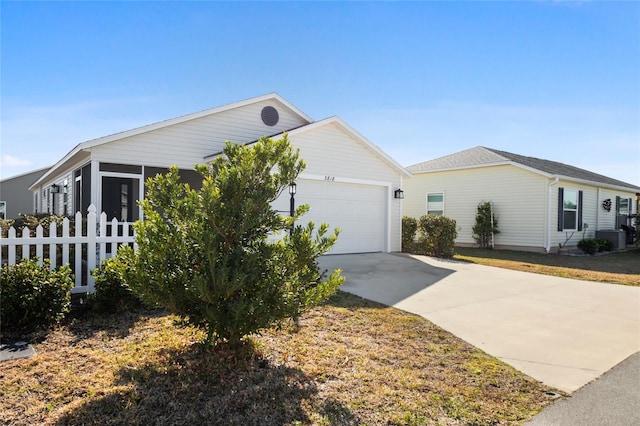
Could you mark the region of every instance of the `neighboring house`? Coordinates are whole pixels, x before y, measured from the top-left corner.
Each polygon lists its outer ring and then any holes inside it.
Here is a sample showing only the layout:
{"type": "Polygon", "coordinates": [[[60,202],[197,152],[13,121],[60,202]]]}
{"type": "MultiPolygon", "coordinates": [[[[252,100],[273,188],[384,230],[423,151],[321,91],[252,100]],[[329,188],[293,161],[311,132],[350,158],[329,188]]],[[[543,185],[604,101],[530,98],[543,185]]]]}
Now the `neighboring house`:
{"type": "MultiPolygon", "coordinates": [[[[81,211],[85,213],[90,204],[107,213],[109,219],[133,222],[141,217],[141,211],[136,203],[144,192],[144,181],[173,165],[179,166],[182,179],[200,187],[199,175],[193,170],[193,165],[205,163],[221,153],[226,141],[245,144],[254,142],[263,136],[279,137],[286,131],[293,146],[298,148],[307,166],[297,181],[296,205],[309,202],[311,210],[303,217],[303,221],[326,222],[342,231],[332,253],[399,251],[401,242],[401,201],[394,198],[394,191],[401,188],[403,177],[411,175],[390,157],[336,116],[316,122],[275,93],[172,119],[82,143],[69,152],[30,187],[36,195],[36,208],[40,211],[49,209],[58,213],[81,211]]],[[[289,194],[285,192],[273,205],[279,210],[289,212],[289,194]]]]}
{"type": "Polygon", "coordinates": [[[535,251],[555,251],[560,245],[575,246],[580,239],[594,237],[597,230],[614,230],[625,224],[629,215],[637,212],[636,193],[640,193],[640,187],[561,163],[511,153],[483,147],[476,147],[464,151],[407,167],[414,177],[405,182],[404,214],[416,218],[428,213],[443,214],[456,220],[458,228],[457,245],[468,246],[475,244],[472,234],[478,204],[484,201],[491,202],[498,221],[500,233],[495,235],[495,247],[535,251]]]}
{"type": "Polygon", "coordinates": [[[34,207],[34,194],[28,189],[32,184],[46,172],[49,167],[17,175],[0,181],[0,218],[5,219],[14,219],[18,218],[20,214],[30,214],[35,212],[34,207]]]}

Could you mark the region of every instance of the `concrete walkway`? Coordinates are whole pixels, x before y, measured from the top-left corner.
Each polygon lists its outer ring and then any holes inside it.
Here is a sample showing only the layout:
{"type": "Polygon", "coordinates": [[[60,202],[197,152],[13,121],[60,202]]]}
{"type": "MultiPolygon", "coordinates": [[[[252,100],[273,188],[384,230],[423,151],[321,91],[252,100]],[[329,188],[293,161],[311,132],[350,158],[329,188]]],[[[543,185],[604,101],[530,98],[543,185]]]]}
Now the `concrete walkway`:
{"type": "Polygon", "coordinates": [[[473,345],[500,359],[541,382],[567,392],[573,392],[640,350],[640,288],[573,280],[419,256],[377,253],[373,254],[323,256],[319,265],[325,269],[342,269],[346,280],[342,290],[422,316],[473,345]]]}
{"type": "Polygon", "coordinates": [[[576,425],[585,426],[635,426],[640,425],[640,353],[636,353],[588,385],[579,389],[568,399],[562,399],[546,408],[525,425],[534,426],[576,425]]]}

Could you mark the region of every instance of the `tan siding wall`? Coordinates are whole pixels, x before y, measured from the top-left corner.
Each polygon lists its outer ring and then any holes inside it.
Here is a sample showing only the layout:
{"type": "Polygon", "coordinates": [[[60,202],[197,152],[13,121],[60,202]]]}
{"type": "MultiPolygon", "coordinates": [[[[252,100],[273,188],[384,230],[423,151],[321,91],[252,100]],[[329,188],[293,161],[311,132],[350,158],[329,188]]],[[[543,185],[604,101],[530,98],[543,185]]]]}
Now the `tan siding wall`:
{"type": "Polygon", "coordinates": [[[432,192],[444,192],[445,215],[456,220],[458,228],[457,243],[473,244],[472,231],[478,204],[483,201],[491,201],[498,219],[500,233],[496,235],[495,245],[543,248],[545,244],[545,228],[546,190],[547,180],[542,176],[511,166],[497,166],[485,168],[417,174],[411,179],[407,179],[404,184],[405,194],[404,215],[418,217],[426,213],[426,194],[432,192]]]}
{"type": "Polygon", "coordinates": [[[196,164],[205,163],[204,157],[221,151],[226,141],[239,142],[251,142],[261,137],[270,135],[305,124],[298,116],[291,113],[285,107],[274,101],[264,101],[164,128],[92,148],[93,158],[103,162],[110,162],[124,164],[144,164],[150,166],[167,167],[175,164],[182,168],[191,168],[196,164]],[[278,124],[272,127],[266,126],[261,119],[262,108],[270,104],[277,109],[280,115],[278,124]]]}
{"type": "MultiPolygon", "coordinates": [[[[357,179],[390,183],[392,191],[401,187],[401,176],[399,171],[391,167],[375,155],[358,140],[352,137],[336,124],[332,123],[315,129],[292,136],[291,140],[294,147],[300,148],[300,156],[308,163],[304,173],[309,175],[330,176],[339,179],[357,179]]],[[[390,211],[390,251],[401,251],[401,215],[402,201],[393,199],[389,195],[390,211]]]]}
{"type": "Polygon", "coordinates": [[[602,189],[592,186],[565,181],[560,181],[550,188],[550,209],[548,202],[547,188],[550,181],[544,177],[512,166],[497,166],[485,168],[421,174],[416,175],[405,183],[405,196],[404,215],[418,217],[426,213],[426,193],[431,192],[445,192],[445,215],[456,219],[459,229],[457,243],[465,245],[474,243],[471,230],[474,223],[477,204],[482,201],[492,201],[499,221],[500,234],[496,235],[496,245],[523,248],[534,248],[541,249],[545,247],[547,231],[545,220],[546,215],[549,210],[550,247],[553,252],[560,244],[573,247],[583,238],[594,238],[596,230],[613,229],[615,224],[615,196],[635,198],[633,193],[602,189]],[[583,192],[582,223],[589,225],[581,231],[557,231],[558,213],[558,189],[561,187],[583,192]],[[612,209],[607,213],[602,207],[602,201],[608,198],[612,199],[612,209]]]}

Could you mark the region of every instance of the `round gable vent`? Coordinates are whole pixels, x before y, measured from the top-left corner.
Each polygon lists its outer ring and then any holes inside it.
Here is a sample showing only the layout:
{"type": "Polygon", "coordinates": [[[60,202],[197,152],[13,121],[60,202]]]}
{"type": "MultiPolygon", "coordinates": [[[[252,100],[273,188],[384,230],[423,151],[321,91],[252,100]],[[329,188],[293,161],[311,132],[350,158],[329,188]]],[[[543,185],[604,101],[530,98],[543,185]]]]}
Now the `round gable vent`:
{"type": "Polygon", "coordinates": [[[273,126],[277,124],[279,120],[279,113],[273,106],[267,106],[262,109],[261,116],[262,120],[266,126],[273,126]]]}

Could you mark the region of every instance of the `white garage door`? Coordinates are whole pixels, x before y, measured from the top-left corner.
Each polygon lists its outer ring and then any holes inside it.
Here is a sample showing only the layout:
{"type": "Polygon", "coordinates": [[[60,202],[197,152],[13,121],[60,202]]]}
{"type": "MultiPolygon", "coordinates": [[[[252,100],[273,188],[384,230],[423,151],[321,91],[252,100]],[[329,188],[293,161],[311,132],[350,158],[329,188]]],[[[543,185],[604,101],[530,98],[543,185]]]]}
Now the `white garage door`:
{"type": "MultiPolygon", "coordinates": [[[[387,221],[387,188],[382,186],[308,180],[297,180],[296,207],[302,204],[309,204],[311,210],[300,219],[304,223],[312,221],[316,224],[316,228],[323,222],[329,223],[331,229],[339,227],[341,231],[336,244],[330,253],[334,254],[345,253],[379,252],[386,250],[387,221]]],[[[273,206],[279,210],[288,210],[289,195],[285,193],[273,206]]]]}

